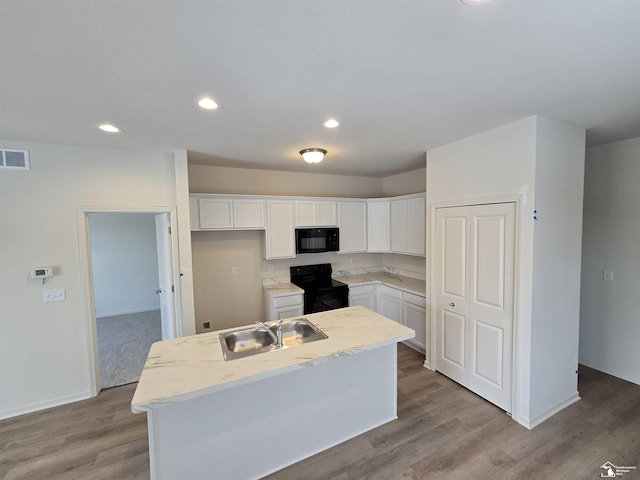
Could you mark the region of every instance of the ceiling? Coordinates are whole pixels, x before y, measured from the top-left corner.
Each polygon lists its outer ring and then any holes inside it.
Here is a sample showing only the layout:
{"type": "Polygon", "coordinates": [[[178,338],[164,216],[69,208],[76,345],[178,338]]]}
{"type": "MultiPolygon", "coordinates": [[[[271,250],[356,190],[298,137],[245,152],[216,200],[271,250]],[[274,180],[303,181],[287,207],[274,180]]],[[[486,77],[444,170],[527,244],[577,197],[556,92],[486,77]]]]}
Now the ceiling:
{"type": "Polygon", "coordinates": [[[188,149],[190,162],[243,167],[371,176],[384,176],[424,166],[425,151],[537,113],[586,128],[588,146],[640,136],[640,1],[631,0],[497,0],[482,6],[468,6],[457,0],[35,0],[2,0],[0,7],[0,139],[154,151],[188,149]],[[329,152],[324,162],[316,165],[303,164],[297,151],[307,147],[323,147],[329,152]],[[214,111],[201,110],[194,102],[205,93],[214,97],[222,107],[214,111]],[[94,126],[106,120],[123,128],[120,134],[104,134],[94,126]],[[326,129],[322,123],[332,116],[342,123],[337,129],[326,129]]]}

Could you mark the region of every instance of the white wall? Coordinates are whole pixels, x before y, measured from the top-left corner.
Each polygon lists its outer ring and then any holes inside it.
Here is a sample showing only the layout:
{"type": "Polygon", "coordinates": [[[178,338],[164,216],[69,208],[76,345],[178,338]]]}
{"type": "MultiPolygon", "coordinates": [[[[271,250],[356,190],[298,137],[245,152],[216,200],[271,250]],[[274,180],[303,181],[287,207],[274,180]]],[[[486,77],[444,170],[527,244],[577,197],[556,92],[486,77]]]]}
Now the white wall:
{"type": "Polygon", "coordinates": [[[628,140],[587,149],[585,181],[580,338],[580,363],[636,383],[640,385],[640,325],[637,300],[640,285],[640,138],[628,140]],[[604,269],[613,271],[613,281],[603,281],[604,269]]]}
{"type": "MultiPolygon", "coordinates": [[[[572,355],[577,341],[575,334],[576,316],[576,279],[579,275],[580,229],[573,216],[580,216],[581,176],[580,149],[584,150],[584,131],[540,117],[534,116],[427,152],[427,200],[430,243],[434,241],[432,205],[444,202],[464,202],[505,196],[519,198],[517,274],[515,365],[516,389],[513,405],[514,419],[530,427],[542,418],[541,414],[565,406],[568,390],[576,400],[575,375],[568,381],[566,372],[577,367],[572,355]],[[567,347],[569,353],[550,351],[543,343],[553,326],[551,320],[545,319],[546,309],[537,303],[534,311],[534,279],[540,303],[553,298],[547,293],[556,288],[567,293],[567,304],[560,313],[567,326],[555,340],[554,347],[567,347]],[[535,245],[533,212],[539,201],[547,216],[536,228],[544,224],[535,245]],[[540,371],[549,364],[563,373],[548,372],[548,377],[540,378],[540,371]],[[562,258],[563,274],[550,274],[558,263],[558,257],[562,258]],[[550,237],[568,237],[555,247],[550,237]],[[535,369],[531,362],[539,362],[544,355],[550,356],[535,369]],[[569,205],[557,205],[566,195],[569,205]],[[565,258],[566,250],[572,248],[573,252],[565,258]],[[560,284],[568,279],[569,285],[560,284]],[[558,179],[552,178],[557,171],[558,179]],[[569,217],[569,222],[562,224],[569,217]]],[[[433,281],[433,266],[428,266],[433,281]]]]}
{"type": "Polygon", "coordinates": [[[224,167],[189,164],[189,188],[191,193],[215,193],[238,194],[313,196],[360,197],[371,197],[382,196],[382,178],[293,172],[224,167]]]}
{"type": "Polygon", "coordinates": [[[159,297],[155,292],[159,285],[155,219],[154,214],[132,213],[94,213],[89,215],[93,278],[94,284],[96,317],[101,317],[160,309],[159,297]]]}
{"type": "Polygon", "coordinates": [[[551,410],[556,409],[565,402],[576,401],[577,384],[582,228],[582,218],[586,130],[538,116],[536,152],[535,207],[538,219],[534,228],[531,374],[531,406],[530,417],[533,423],[537,423],[537,419],[547,417],[551,410]]]}
{"type": "Polygon", "coordinates": [[[133,207],[138,206],[176,206],[173,155],[28,143],[0,140],[2,147],[26,148],[30,150],[31,171],[0,171],[0,223],[2,230],[0,237],[0,374],[0,419],[88,397],[89,383],[88,339],[78,240],[77,209],[83,206],[133,207]],[[55,276],[44,285],[28,278],[30,268],[41,265],[54,267],[55,276]],[[48,289],[66,289],[66,301],[57,303],[42,303],[42,291],[48,289]]]}
{"type": "MultiPolygon", "coordinates": [[[[382,193],[384,197],[392,196],[396,196],[414,193],[426,192],[426,167],[415,170],[382,178],[382,193]]],[[[425,165],[426,163],[426,154],[425,156],[425,165]]]]}

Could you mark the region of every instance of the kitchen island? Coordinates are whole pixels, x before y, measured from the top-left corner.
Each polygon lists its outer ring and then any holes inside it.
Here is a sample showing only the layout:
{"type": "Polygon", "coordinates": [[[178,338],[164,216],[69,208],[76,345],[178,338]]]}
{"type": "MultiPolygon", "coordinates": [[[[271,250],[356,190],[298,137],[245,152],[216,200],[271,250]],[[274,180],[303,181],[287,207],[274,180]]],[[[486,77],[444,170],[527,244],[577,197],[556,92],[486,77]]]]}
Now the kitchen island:
{"type": "Polygon", "coordinates": [[[246,479],[259,478],[308,457],[396,418],[396,343],[413,337],[414,331],[362,307],[349,307],[304,316],[327,335],[327,339],[228,361],[223,358],[218,332],[214,332],[155,343],[151,349],[132,402],[132,412],[147,412],[151,474],[151,479],[203,478],[246,479]]]}

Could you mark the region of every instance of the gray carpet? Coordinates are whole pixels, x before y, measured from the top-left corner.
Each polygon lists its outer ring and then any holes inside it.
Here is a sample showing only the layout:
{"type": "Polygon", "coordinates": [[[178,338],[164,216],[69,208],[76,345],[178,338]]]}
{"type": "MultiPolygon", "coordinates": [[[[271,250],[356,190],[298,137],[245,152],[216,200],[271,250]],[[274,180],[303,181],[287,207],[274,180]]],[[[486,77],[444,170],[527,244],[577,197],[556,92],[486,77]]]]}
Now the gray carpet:
{"type": "Polygon", "coordinates": [[[161,329],[160,310],[107,317],[97,318],[97,327],[100,373],[102,389],[138,381],[152,343],[161,340],[161,329]]]}

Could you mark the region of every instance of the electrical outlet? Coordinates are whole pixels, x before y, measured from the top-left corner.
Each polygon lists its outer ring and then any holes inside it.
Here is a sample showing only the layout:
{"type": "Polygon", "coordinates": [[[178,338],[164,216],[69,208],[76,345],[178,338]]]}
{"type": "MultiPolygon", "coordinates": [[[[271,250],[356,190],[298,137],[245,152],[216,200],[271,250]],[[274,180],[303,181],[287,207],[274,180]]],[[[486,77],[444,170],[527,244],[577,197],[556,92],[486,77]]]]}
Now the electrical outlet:
{"type": "Polygon", "coordinates": [[[65,289],[61,289],[57,290],[47,290],[43,291],[43,302],[60,302],[66,300],[66,294],[65,289]]]}
{"type": "Polygon", "coordinates": [[[211,327],[211,322],[207,321],[206,322],[202,322],[202,328],[205,329],[210,329],[211,327]]]}
{"type": "Polygon", "coordinates": [[[613,271],[609,270],[603,270],[603,280],[606,281],[613,281],[613,271]]]}
{"type": "Polygon", "coordinates": [[[236,266],[232,266],[231,269],[231,274],[234,275],[238,275],[238,267],[236,266]]]}

